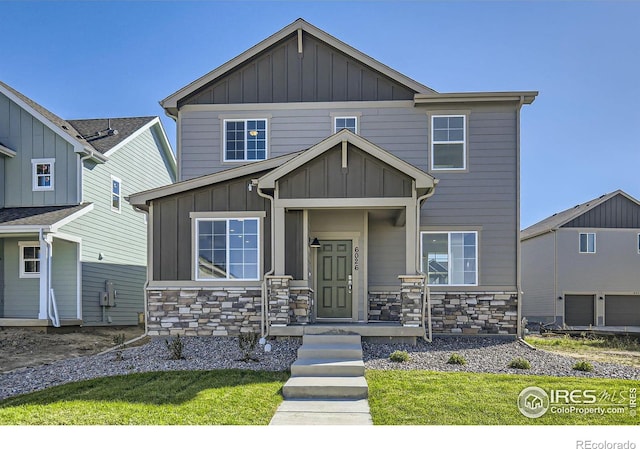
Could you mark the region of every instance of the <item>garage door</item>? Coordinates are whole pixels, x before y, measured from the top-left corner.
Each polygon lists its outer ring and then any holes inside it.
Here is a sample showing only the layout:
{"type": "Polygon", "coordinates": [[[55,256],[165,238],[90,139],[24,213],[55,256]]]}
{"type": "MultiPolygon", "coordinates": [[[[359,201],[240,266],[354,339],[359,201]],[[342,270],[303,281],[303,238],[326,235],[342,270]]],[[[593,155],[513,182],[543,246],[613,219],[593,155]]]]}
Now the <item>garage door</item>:
{"type": "Polygon", "coordinates": [[[584,326],[595,325],[594,318],[594,295],[565,295],[565,324],[569,326],[584,326]]]}
{"type": "Polygon", "coordinates": [[[605,300],[605,325],[610,326],[640,326],[640,295],[606,295],[605,300]]]}

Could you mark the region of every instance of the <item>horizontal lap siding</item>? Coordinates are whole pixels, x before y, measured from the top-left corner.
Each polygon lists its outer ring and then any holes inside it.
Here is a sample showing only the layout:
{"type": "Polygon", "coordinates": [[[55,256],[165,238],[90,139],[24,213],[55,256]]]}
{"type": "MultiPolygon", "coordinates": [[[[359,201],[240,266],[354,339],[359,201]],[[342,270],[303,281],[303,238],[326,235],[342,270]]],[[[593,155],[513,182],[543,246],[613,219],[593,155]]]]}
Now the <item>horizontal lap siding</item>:
{"type": "Polygon", "coordinates": [[[550,233],[522,242],[522,288],[524,292],[522,302],[522,312],[524,316],[542,316],[553,317],[557,315],[556,306],[557,300],[555,296],[555,264],[554,235],[550,233]]]}
{"type": "Polygon", "coordinates": [[[54,239],[53,243],[52,272],[51,279],[57,306],[58,314],[61,319],[76,319],[78,315],[77,304],[78,278],[78,266],[77,262],[78,254],[77,243],[70,242],[58,239],[54,239]]]}
{"type": "Polygon", "coordinates": [[[436,194],[427,200],[423,206],[421,215],[422,225],[445,229],[452,226],[462,229],[466,226],[471,230],[480,229],[479,240],[479,265],[480,285],[491,286],[516,286],[516,262],[519,233],[517,226],[517,210],[516,115],[513,108],[477,108],[471,109],[468,132],[468,172],[461,173],[431,172],[440,181],[436,188],[436,194]]]}

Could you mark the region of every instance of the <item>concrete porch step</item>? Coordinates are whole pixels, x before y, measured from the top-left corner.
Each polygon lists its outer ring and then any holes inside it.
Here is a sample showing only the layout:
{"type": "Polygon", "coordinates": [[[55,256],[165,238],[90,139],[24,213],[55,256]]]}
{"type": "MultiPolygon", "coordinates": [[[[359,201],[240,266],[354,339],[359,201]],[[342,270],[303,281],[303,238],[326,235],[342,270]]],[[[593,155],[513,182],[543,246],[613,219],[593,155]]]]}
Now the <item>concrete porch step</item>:
{"type": "Polygon", "coordinates": [[[303,344],[361,344],[361,336],[358,334],[303,334],[303,344]]]}
{"type": "Polygon", "coordinates": [[[363,359],[344,359],[324,358],[305,358],[297,359],[291,366],[291,375],[295,377],[305,376],[318,377],[335,377],[339,376],[352,377],[364,376],[365,369],[363,359]]]}
{"type": "Polygon", "coordinates": [[[362,350],[362,345],[359,343],[350,343],[346,344],[340,343],[306,343],[303,339],[303,345],[299,348],[297,353],[299,358],[320,359],[320,358],[341,359],[362,359],[363,355],[362,350]]]}
{"type": "Polygon", "coordinates": [[[368,386],[364,376],[352,377],[292,377],[287,381],[283,387],[283,397],[286,399],[364,399],[368,397],[368,386]]]}

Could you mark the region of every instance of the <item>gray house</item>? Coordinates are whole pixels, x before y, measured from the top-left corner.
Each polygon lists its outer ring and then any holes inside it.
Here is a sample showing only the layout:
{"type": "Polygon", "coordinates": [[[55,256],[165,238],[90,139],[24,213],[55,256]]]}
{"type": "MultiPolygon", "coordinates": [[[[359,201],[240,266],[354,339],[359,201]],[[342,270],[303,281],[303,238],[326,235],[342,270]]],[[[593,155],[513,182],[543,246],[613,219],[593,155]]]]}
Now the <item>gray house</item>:
{"type": "Polygon", "coordinates": [[[523,314],[530,323],[541,323],[572,327],[597,326],[640,326],[640,202],[621,190],[613,192],[558,213],[522,231],[523,305],[523,314]]]}
{"type": "Polygon", "coordinates": [[[146,216],[134,210],[125,200],[126,194],[171,183],[176,180],[176,165],[172,150],[159,119],[155,117],[120,118],[65,121],[7,85],[0,82],[0,326],[137,325],[144,311],[144,287],[146,280],[146,216]]]}
{"type": "Polygon", "coordinates": [[[160,102],[177,124],[178,184],[133,194],[129,201],[149,213],[150,251],[148,297],[148,327],[150,335],[234,335],[252,330],[267,335],[301,335],[309,326],[355,331],[366,336],[414,338],[439,333],[516,334],[519,320],[519,146],[521,106],[532,103],[538,92],[439,93],[379,62],[300,19],[160,102]]]}

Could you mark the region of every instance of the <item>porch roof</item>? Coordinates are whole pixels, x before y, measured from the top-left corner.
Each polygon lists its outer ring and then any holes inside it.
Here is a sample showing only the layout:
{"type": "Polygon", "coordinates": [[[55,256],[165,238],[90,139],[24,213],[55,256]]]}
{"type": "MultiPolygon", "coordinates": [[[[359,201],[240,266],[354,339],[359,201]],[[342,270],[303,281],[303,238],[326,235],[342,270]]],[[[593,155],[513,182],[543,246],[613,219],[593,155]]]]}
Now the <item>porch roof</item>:
{"type": "Polygon", "coordinates": [[[389,152],[360,136],[353,133],[347,129],[343,129],[320,142],[261,177],[258,181],[258,188],[263,189],[271,189],[275,188],[276,181],[322,154],[330,150],[341,143],[343,144],[343,164],[346,163],[347,144],[351,144],[382,162],[415,180],[415,189],[433,189],[438,181],[427,173],[397,157],[389,152]]]}
{"type": "Polygon", "coordinates": [[[18,231],[43,229],[46,231],[54,231],[58,228],[72,221],[93,209],[93,203],[87,203],[78,205],[56,206],[28,207],[24,207],[4,208],[0,209],[0,232],[14,232],[18,231]]]}

